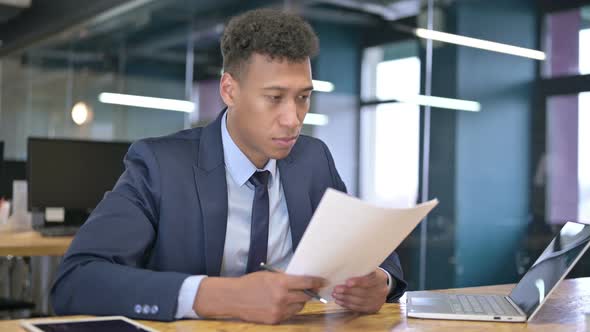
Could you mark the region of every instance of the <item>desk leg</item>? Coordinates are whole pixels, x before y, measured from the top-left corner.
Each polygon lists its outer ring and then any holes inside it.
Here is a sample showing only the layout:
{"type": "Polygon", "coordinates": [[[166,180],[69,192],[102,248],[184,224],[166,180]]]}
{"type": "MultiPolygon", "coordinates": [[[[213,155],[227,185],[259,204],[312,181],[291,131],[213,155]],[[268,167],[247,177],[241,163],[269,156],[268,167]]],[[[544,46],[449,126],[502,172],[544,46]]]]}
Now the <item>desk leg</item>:
{"type": "Polygon", "coordinates": [[[49,294],[61,257],[51,256],[36,256],[31,258],[31,282],[32,299],[35,304],[35,308],[34,312],[39,315],[53,315],[53,310],[50,305],[49,298],[49,294]]]}
{"type": "Polygon", "coordinates": [[[0,257],[0,298],[10,298],[11,294],[11,277],[10,273],[12,264],[12,256],[8,257],[0,257]]]}
{"type": "MultiPolygon", "coordinates": [[[[0,298],[9,299],[11,294],[11,277],[10,273],[12,264],[12,256],[7,257],[0,257],[0,298]]],[[[10,312],[0,310],[0,319],[11,319],[10,312]]]]}
{"type": "MultiPolygon", "coordinates": [[[[11,256],[4,257],[0,257],[0,297],[7,300],[28,302],[32,302],[30,290],[30,270],[27,258],[11,256]]],[[[1,312],[0,313],[0,317],[13,319],[30,317],[31,311],[28,309],[14,309],[1,312]]]]}

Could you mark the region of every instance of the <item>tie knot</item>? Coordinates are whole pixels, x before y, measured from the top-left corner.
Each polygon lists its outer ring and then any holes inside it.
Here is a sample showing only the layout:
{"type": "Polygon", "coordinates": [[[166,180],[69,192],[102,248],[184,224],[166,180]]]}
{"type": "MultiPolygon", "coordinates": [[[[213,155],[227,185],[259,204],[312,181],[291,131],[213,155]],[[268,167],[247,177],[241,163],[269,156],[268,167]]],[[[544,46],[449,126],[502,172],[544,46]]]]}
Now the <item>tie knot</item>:
{"type": "Polygon", "coordinates": [[[264,171],[257,171],[250,177],[249,181],[256,187],[263,186],[263,187],[267,187],[270,174],[270,172],[266,170],[264,171]]]}

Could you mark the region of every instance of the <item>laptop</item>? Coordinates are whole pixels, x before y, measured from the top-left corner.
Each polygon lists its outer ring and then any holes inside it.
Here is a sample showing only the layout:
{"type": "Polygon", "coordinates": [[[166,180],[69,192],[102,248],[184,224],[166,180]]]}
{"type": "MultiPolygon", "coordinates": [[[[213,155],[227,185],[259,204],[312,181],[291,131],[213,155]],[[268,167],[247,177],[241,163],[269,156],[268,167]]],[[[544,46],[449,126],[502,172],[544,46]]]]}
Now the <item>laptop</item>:
{"type": "Polygon", "coordinates": [[[581,257],[590,245],[590,226],[573,222],[567,222],[549,245],[512,290],[508,296],[498,295],[447,294],[429,291],[416,291],[407,293],[407,308],[406,313],[408,317],[435,319],[516,322],[524,322],[532,320],[535,315],[556,287],[565,277],[581,257]]]}

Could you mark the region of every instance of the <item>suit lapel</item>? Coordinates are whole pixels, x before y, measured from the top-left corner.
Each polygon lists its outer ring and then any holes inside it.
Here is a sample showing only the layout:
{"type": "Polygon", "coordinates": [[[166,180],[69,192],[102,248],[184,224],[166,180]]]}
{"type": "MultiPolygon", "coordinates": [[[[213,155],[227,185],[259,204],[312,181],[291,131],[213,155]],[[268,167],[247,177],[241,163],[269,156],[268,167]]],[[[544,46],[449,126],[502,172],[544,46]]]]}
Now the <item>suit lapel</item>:
{"type": "Polygon", "coordinates": [[[293,158],[293,153],[286,158],[278,161],[279,171],[287,206],[291,231],[293,251],[295,251],[308,224],[311,218],[311,203],[309,198],[308,185],[306,179],[301,178],[301,173],[297,171],[297,165],[293,158]]]}
{"type": "Polygon", "coordinates": [[[223,148],[221,137],[221,125],[223,111],[214,122],[203,128],[199,148],[197,164],[194,168],[195,180],[203,220],[206,267],[206,273],[210,276],[219,276],[222,262],[225,241],[228,212],[228,205],[226,175],[225,170],[223,148]]]}

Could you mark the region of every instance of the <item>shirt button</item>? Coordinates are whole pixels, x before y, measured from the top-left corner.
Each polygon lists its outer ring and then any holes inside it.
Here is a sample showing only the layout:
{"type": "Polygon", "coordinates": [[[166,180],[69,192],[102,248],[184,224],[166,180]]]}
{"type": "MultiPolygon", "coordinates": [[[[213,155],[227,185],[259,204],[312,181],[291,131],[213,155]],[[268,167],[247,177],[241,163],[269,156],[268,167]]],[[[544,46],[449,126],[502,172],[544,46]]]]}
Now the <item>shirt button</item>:
{"type": "Polygon", "coordinates": [[[146,304],[146,305],[143,306],[143,314],[149,314],[150,312],[150,306],[146,304]]]}
{"type": "Polygon", "coordinates": [[[141,314],[142,310],[142,306],[138,304],[136,304],[134,308],[135,313],[137,314],[141,314]]]}
{"type": "Polygon", "coordinates": [[[155,314],[154,315],[158,313],[159,309],[160,308],[156,305],[153,305],[151,308],[151,314],[155,314]]]}

